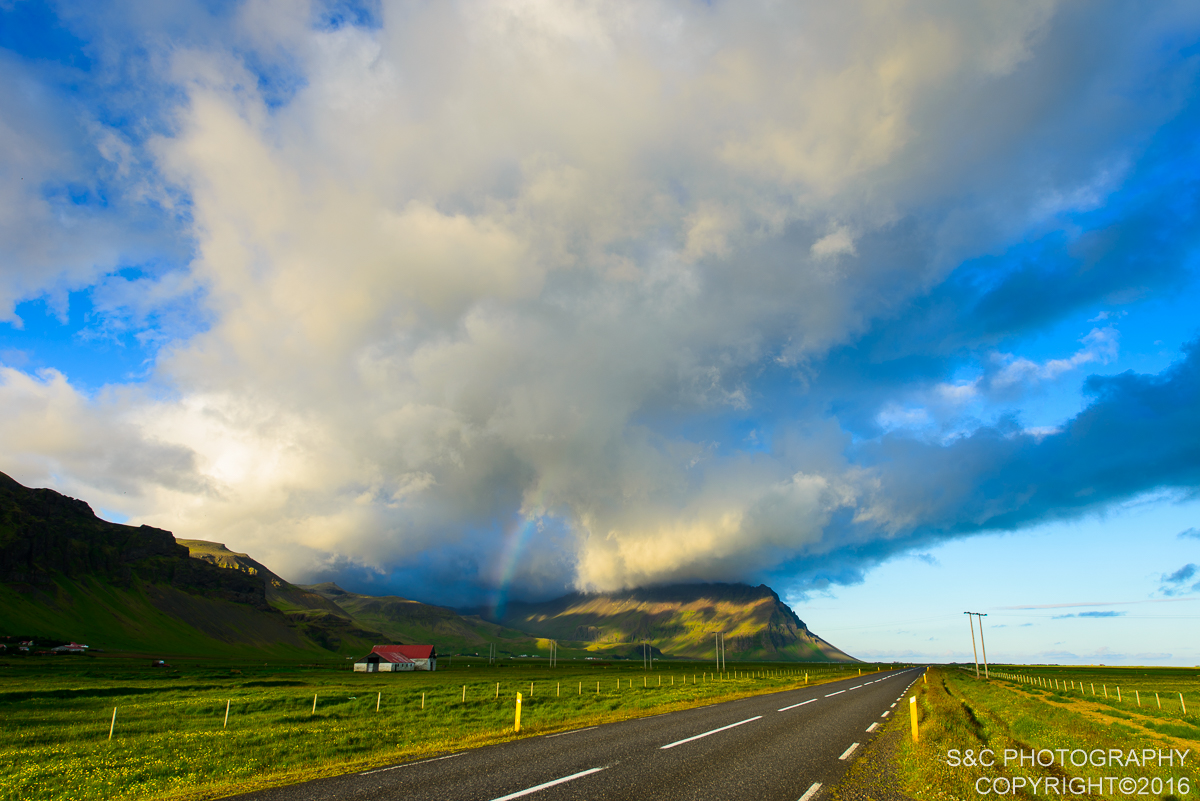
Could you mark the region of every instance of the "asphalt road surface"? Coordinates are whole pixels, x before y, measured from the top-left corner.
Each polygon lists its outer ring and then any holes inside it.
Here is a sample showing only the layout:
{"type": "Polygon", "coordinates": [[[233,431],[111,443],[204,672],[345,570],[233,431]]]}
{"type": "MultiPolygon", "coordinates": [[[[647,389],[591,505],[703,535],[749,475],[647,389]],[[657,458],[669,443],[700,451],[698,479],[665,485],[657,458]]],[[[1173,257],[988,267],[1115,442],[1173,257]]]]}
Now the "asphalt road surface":
{"type": "Polygon", "coordinates": [[[524,797],[532,801],[726,801],[817,801],[840,777],[889,714],[909,714],[900,701],[922,672],[922,668],[880,673],[650,717],[531,738],[439,757],[237,796],[244,801],[448,801],[506,801],[524,797]]]}

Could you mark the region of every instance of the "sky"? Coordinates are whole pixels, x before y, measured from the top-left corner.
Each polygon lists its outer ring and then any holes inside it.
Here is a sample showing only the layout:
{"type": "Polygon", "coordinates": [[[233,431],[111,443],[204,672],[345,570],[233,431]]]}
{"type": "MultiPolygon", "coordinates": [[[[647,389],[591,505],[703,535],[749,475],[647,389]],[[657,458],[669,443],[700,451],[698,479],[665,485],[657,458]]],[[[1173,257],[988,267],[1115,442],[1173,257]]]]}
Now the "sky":
{"type": "Polygon", "coordinates": [[[675,582],[743,581],[773,586],[817,633],[860,658],[952,661],[972,658],[964,610],[985,613],[986,641],[995,660],[1200,665],[1200,643],[1183,636],[1200,614],[1200,286],[1196,251],[1200,135],[1200,7],[1193,3],[919,2],[294,2],[0,1],[0,472],[86,500],[105,518],[225,543],[295,582],[334,580],[353,590],[466,607],[675,582]]]}

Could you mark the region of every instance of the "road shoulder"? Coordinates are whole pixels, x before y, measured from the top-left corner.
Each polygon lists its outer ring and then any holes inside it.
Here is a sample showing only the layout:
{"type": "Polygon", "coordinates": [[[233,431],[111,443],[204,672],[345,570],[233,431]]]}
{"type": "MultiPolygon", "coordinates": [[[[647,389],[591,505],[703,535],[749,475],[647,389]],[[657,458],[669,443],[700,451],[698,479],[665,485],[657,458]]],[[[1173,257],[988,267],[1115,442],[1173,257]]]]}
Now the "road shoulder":
{"type": "Polygon", "coordinates": [[[891,716],[883,728],[854,762],[838,784],[831,789],[828,797],[833,801],[915,801],[899,790],[899,745],[908,733],[907,721],[900,716],[891,716]]]}

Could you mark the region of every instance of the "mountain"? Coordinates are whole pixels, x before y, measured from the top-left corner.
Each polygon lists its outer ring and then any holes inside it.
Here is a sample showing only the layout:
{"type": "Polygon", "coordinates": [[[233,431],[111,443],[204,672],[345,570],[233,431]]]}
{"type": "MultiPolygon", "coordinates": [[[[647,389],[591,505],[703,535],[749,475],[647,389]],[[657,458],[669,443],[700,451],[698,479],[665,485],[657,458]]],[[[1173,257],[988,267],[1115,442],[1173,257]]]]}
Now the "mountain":
{"type": "Polygon", "coordinates": [[[364,626],[340,607],[322,595],[289,583],[246,554],[231,551],[223,544],[204,540],[178,539],[177,542],[187,548],[191,558],[230,571],[254,577],[263,582],[265,599],[270,607],[284,614],[291,625],[328,650],[340,651],[344,644],[357,651],[387,639],[380,630],[364,626]]]}
{"type": "Polygon", "coordinates": [[[671,585],[604,594],[572,594],[541,603],[510,603],[495,622],[550,638],[591,642],[593,648],[606,649],[647,640],[668,656],[708,659],[714,657],[714,633],[724,632],[727,660],[831,661],[857,661],[808,630],[803,621],[769,587],[716,583],[671,585]]]}
{"type": "MultiPolygon", "coordinates": [[[[48,489],[29,489],[0,472],[0,632],[63,640],[75,639],[109,650],[126,650],[162,654],[246,655],[313,658],[335,649],[354,654],[368,648],[381,635],[343,636],[292,618],[272,605],[263,574],[228,569],[203,559],[192,559],[189,548],[176,542],[170,532],[148,526],[132,527],[98,519],[88,504],[48,489]]],[[[345,634],[353,634],[358,627],[342,625],[345,634]]]]}
{"type": "Polygon", "coordinates": [[[488,644],[496,644],[501,654],[538,651],[538,642],[529,633],[508,628],[472,615],[464,616],[450,608],[427,604],[395,596],[371,596],[348,592],[331,581],[301,588],[327,599],[360,624],[382,632],[394,641],[406,643],[433,643],[442,651],[453,652],[486,653],[488,644]]]}
{"type": "Polygon", "coordinates": [[[769,587],[734,584],[677,585],[606,594],[573,594],[542,603],[510,603],[502,615],[489,618],[395,596],[376,597],[349,592],[332,583],[294,586],[251,557],[210,540],[176,540],[167,530],[110,523],[97,517],[86,503],[47,489],[29,489],[0,472],[0,633],[87,642],[107,649],[173,654],[303,657],[358,655],[383,642],[431,643],[444,653],[485,653],[493,643],[501,656],[548,653],[549,638],[559,642],[561,657],[639,658],[637,643],[649,638],[654,649],[668,657],[711,659],[714,632],[724,632],[728,660],[853,661],[850,657],[811,632],[769,587]]]}

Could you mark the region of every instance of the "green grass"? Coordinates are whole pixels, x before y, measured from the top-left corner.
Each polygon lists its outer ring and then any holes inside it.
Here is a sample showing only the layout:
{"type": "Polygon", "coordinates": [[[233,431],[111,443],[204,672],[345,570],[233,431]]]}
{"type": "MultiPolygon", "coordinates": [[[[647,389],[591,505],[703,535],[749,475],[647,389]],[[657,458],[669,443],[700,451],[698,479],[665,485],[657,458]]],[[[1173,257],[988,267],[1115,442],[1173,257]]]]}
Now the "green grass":
{"type": "MultiPolygon", "coordinates": [[[[1197,753],[1200,749],[1200,732],[1192,706],[1184,716],[1177,697],[1172,709],[1158,710],[1150,690],[1153,709],[1136,707],[1134,699],[1105,703],[1100,688],[1108,682],[1111,691],[1120,680],[1123,699],[1126,686],[1145,695],[1144,688],[1156,687],[1161,695],[1169,689],[1200,701],[1200,677],[1195,669],[1014,667],[993,668],[991,681],[976,679],[973,672],[951,667],[929,669],[928,680],[915,684],[921,739],[915,744],[907,737],[900,749],[902,791],[918,799],[956,799],[981,797],[974,783],[982,777],[1039,779],[1079,777],[1095,781],[1107,776],[1159,779],[1189,777],[1192,793],[1197,792],[1197,753]],[[1005,748],[1021,751],[1118,749],[1123,753],[1142,748],[1192,750],[1184,767],[1159,767],[1072,765],[1002,765],[1005,748]],[[979,753],[990,748],[1002,764],[989,768],[953,764],[951,751],[979,753]],[[1050,678],[1050,689],[1016,677],[1050,678]],[[1054,681],[1066,678],[1066,689],[1054,689],[1054,681]],[[1096,683],[1098,695],[1091,695],[1091,683],[1096,683]]],[[[1022,798],[1061,797],[1063,793],[1034,793],[1024,789],[1015,795],[1022,798]]],[[[898,707],[895,725],[907,727],[909,710],[898,707]]],[[[1118,797],[1105,791],[1103,797],[1118,797]]]]}
{"type": "Polygon", "coordinates": [[[1185,704],[1193,717],[1200,712],[1200,669],[1173,667],[1098,667],[1012,666],[999,665],[989,670],[993,679],[1022,686],[1031,691],[1039,691],[1058,701],[1083,700],[1123,711],[1163,718],[1182,718],[1185,704]]]}
{"type": "MultiPolygon", "coordinates": [[[[126,588],[88,578],[73,580],[61,577],[52,584],[38,590],[36,595],[26,595],[0,584],[0,631],[17,632],[39,639],[75,640],[108,650],[140,653],[210,655],[232,658],[260,652],[273,659],[326,658],[339,656],[306,640],[286,624],[282,616],[263,614],[243,604],[192,595],[168,586],[134,583],[126,588]],[[157,592],[168,603],[180,607],[182,612],[209,625],[213,637],[176,615],[163,611],[146,593],[157,592]]],[[[357,641],[351,652],[370,649],[357,641]]]]}
{"type": "Polygon", "coordinates": [[[362,674],[326,665],[173,659],[174,670],[151,669],[147,661],[82,657],[12,659],[0,671],[0,799],[68,799],[214,798],[234,792],[290,783],[512,739],[515,695],[524,694],[521,738],[801,686],[807,671],[811,684],[857,675],[858,667],[736,664],[715,681],[709,664],[674,662],[644,673],[640,664],[581,664],[582,660],[555,669],[538,660],[514,660],[500,667],[456,656],[450,669],[434,673],[362,674]],[[107,739],[114,706],[118,712],[112,741],[107,739]],[[222,726],[228,701],[229,725],[222,726]]]}

